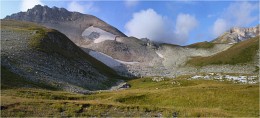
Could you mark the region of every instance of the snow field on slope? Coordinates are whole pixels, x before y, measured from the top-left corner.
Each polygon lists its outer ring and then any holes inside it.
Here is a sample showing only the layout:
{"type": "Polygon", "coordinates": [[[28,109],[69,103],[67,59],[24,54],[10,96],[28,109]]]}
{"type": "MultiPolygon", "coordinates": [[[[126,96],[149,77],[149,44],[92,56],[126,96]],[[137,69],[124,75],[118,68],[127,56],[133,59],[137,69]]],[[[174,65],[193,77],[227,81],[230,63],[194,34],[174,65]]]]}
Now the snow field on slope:
{"type": "Polygon", "coordinates": [[[87,28],[83,31],[82,35],[83,37],[87,37],[91,35],[91,33],[92,33],[94,32],[99,34],[98,38],[94,38],[94,43],[99,43],[106,40],[114,40],[116,36],[116,35],[110,33],[99,28],[97,28],[92,26],[87,28]]]}
{"type": "Polygon", "coordinates": [[[122,66],[122,64],[128,64],[132,65],[130,64],[136,64],[140,62],[128,62],[120,60],[115,59],[110,56],[103,53],[94,51],[90,51],[89,54],[93,57],[100,61],[108,66],[114,68],[112,67],[122,66]]]}

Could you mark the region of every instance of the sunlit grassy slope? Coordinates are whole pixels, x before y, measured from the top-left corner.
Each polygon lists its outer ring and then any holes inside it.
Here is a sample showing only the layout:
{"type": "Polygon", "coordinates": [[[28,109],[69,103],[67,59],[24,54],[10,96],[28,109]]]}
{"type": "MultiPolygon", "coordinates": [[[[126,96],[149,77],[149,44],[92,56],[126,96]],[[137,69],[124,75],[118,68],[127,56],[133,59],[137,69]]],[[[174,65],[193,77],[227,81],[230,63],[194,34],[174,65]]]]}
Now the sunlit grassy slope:
{"type": "Polygon", "coordinates": [[[51,91],[36,89],[11,89],[3,90],[1,95],[2,103],[1,108],[2,116],[104,116],[126,116],[163,116],[167,117],[178,116],[186,117],[188,116],[201,117],[220,116],[222,117],[227,116],[242,117],[244,116],[259,117],[259,85],[238,84],[234,84],[230,82],[223,81],[223,82],[211,80],[186,80],[184,76],[183,78],[172,79],[168,79],[159,82],[155,82],[150,78],[142,78],[129,81],[132,87],[132,88],[125,90],[121,90],[110,92],[101,91],[94,94],[88,95],[77,94],[58,91],[51,91]]]}
{"type": "Polygon", "coordinates": [[[187,47],[194,48],[202,48],[206,49],[213,48],[214,47],[214,43],[208,42],[197,42],[199,43],[195,43],[187,46],[187,47]]]}
{"type": "Polygon", "coordinates": [[[207,57],[195,57],[188,61],[187,64],[198,66],[202,66],[216,64],[238,64],[247,63],[253,61],[256,55],[257,51],[258,49],[259,51],[259,36],[254,38],[253,38],[236,44],[224,51],[214,55],[207,57]]]}

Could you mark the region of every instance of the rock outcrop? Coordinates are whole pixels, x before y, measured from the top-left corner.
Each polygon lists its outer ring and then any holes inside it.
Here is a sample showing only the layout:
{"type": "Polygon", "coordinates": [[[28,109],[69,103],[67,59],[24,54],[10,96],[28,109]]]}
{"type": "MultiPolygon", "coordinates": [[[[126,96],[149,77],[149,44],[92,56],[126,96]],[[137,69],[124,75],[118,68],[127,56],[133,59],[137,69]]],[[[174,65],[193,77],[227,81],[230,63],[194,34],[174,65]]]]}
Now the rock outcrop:
{"type": "Polygon", "coordinates": [[[235,27],[230,29],[229,31],[225,32],[225,33],[214,40],[211,42],[216,43],[237,43],[245,40],[251,38],[258,36],[259,36],[259,31],[260,25],[259,25],[255,27],[247,28],[235,27]]]}
{"type": "Polygon", "coordinates": [[[75,43],[79,43],[80,44],[82,40],[84,40],[85,39],[81,36],[83,31],[87,28],[91,26],[93,26],[101,29],[116,35],[125,37],[126,35],[124,34],[114,27],[106,23],[100,19],[92,15],[83,14],[78,12],[71,12],[63,8],[52,7],[37,5],[31,9],[28,9],[27,12],[21,12],[7,16],[3,19],[11,19],[25,21],[35,22],[45,26],[48,27],[59,30],[60,32],[64,34],[75,43]]]}

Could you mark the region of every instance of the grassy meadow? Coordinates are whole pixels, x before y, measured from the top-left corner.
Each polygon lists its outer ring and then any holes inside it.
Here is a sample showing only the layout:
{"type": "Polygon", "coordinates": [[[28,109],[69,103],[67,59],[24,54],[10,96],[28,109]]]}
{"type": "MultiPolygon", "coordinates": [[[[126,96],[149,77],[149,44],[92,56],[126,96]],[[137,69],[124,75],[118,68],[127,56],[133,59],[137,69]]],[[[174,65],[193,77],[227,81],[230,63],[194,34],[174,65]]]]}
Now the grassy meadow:
{"type": "Polygon", "coordinates": [[[205,42],[207,41],[203,42],[200,42],[189,45],[187,47],[193,48],[197,48],[197,49],[201,48],[208,49],[213,48],[215,44],[211,42],[205,42]]]}
{"type": "Polygon", "coordinates": [[[77,117],[82,116],[86,116],[91,117],[95,116],[99,117],[112,116],[116,117],[121,116],[128,117],[139,116],[146,117],[150,116],[157,117],[155,116],[173,117],[171,116],[186,117],[190,116],[195,117],[259,117],[259,84],[252,85],[248,84],[236,84],[227,81],[203,80],[187,80],[185,76],[173,79],[166,79],[163,81],[158,82],[152,81],[152,78],[142,78],[131,80],[127,83],[131,84],[131,89],[112,91],[101,91],[87,95],[58,91],[54,91],[42,89],[24,88],[15,88],[5,89],[1,91],[1,112],[2,116],[16,116],[20,117],[25,116],[55,116],[59,117],[64,116],[73,116],[77,117]]]}
{"type": "MultiPolygon", "coordinates": [[[[231,64],[231,65],[248,63],[252,62],[256,58],[255,55],[256,55],[258,50],[259,50],[259,36],[252,38],[241,42],[234,45],[228,49],[224,51],[211,56],[205,57],[195,57],[188,61],[187,64],[198,66],[202,66],[218,64],[231,64]]],[[[196,46],[198,46],[197,44],[196,46]]]]}
{"type": "MultiPolygon", "coordinates": [[[[167,117],[174,117],[172,116],[184,117],[259,117],[259,84],[236,84],[229,81],[201,80],[187,80],[188,76],[184,76],[172,79],[168,78],[159,82],[152,81],[152,77],[134,79],[127,82],[131,85],[130,89],[111,91],[98,91],[94,93],[86,95],[61,91],[53,86],[42,83],[29,81],[22,77],[8,70],[9,69],[1,65],[1,117],[78,117],[82,116],[89,117],[104,117],[108,116],[119,117],[156,117],[160,116],[167,117]]],[[[211,64],[219,63],[230,64],[243,63],[252,61],[257,49],[259,48],[258,39],[254,38],[237,44],[225,51],[211,57],[198,57],[189,61],[189,64],[201,66],[211,64]],[[233,57],[240,57],[238,58],[231,58],[233,57]]],[[[9,21],[3,21],[1,25],[3,29],[11,29],[16,32],[21,31],[37,31],[35,35],[28,41],[30,48],[36,48],[40,51],[48,53],[53,53],[52,51],[57,49],[57,53],[65,57],[70,58],[67,53],[51,45],[45,37],[47,32],[57,33],[56,31],[46,29],[35,24],[9,21]],[[53,48],[43,48],[40,46],[50,46],[53,48]],[[47,44],[41,42],[42,37],[47,44]],[[43,49],[53,49],[53,50],[40,50],[43,49]]],[[[119,77],[114,71],[92,57],[79,50],[80,54],[91,63],[99,70],[110,77],[110,81],[117,79],[128,79],[119,77]]],[[[192,46],[194,48],[210,48],[215,45],[208,43],[199,43],[192,46]]],[[[111,83],[107,82],[108,86],[111,83]]]]}

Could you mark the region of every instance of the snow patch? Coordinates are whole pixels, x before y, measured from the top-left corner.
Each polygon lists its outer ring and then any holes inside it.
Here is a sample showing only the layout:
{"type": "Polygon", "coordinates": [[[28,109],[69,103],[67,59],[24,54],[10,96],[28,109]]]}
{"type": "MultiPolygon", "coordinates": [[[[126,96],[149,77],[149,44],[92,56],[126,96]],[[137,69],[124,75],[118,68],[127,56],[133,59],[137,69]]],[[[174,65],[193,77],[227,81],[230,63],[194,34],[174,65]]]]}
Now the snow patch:
{"type": "Polygon", "coordinates": [[[164,58],[164,56],[160,53],[156,51],[156,53],[159,57],[164,58]]]}
{"type": "Polygon", "coordinates": [[[236,83],[245,83],[254,84],[258,82],[258,76],[243,76],[239,75],[235,76],[236,75],[230,75],[226,74],[222,75],[218,73],[217,74],[211,73],[207,75],[195,75],[188,79],[201,79],[212,80],[216,79],[214,80],[221,80],[223,81],[224,79],[230,81],[234,81],[236,83]]]}
{"type": "Polygon", "coordinates": [[[121,63],[131,65],[139,63],[140,62],[128,62],[115,59],[117,61],[121,63]]]}
{"type": "Polygon", "coordinates": [[[128,62],[120,60],[115,59],[110,56],[103,53],[94,51],[90,51],[89,54],[90,55],[100,61],[108,66],[114,68],[112,67],[122,66],[122,64],[128,64],[130,65],[140,63],[138,62],[128,62]]]}
{"type": "Polygon", "coordinates": [[[103,30],[92,26],[87,28],[83,31],[82,36],[83,37],[86,39],[94,40],[94,43],[99,43],[106,40],[114,40],[116,36],[116,35],[113,34],[103,30]]]}
{"type": "Polygon", "coordinates": [[[110,67],[112,67],[121,66],[121,65],[118,61],[114,60],[111,56],[106,55],[106,54],[94,51],[90,51],[89,54],[90,55],[103,63],[110,67]]]}

